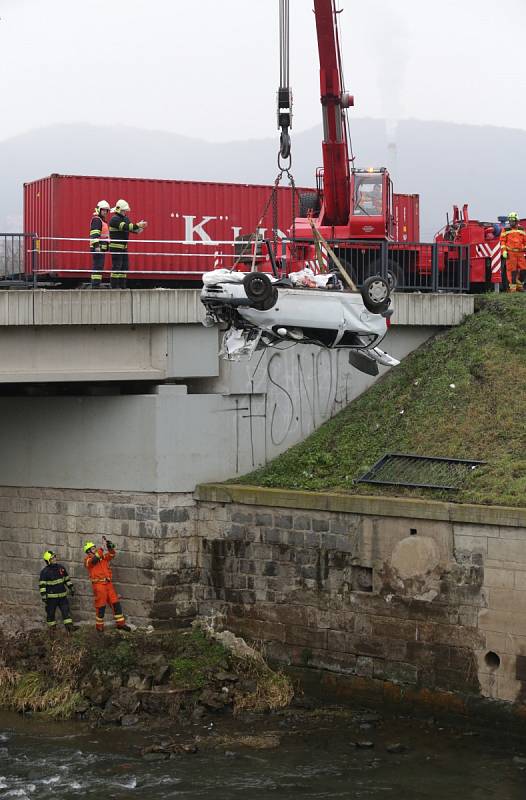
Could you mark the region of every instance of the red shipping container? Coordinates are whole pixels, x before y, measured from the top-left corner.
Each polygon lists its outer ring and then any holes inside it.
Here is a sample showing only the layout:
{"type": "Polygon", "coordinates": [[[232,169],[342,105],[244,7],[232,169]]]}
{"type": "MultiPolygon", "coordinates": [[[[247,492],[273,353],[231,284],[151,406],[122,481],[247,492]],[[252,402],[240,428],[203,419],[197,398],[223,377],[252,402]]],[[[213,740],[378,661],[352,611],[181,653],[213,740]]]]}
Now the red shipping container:
{"type": "Polygon", "coordinates": [[[395,223],[394,241],[409,242],[414,243],[420,241],[419,199],[419,194],[394,194],[393,200],[395,223]]]}
{"type": "MultiPolygon", "coordinates": [[[[119,198],[125,198],[132,210],[130,216],[133,221],[148,220],[148,227],[140,236],[130,235],[130,272],[136,272],[135,278],[147,279],[154,277],[165,279],[199,280],[201,273],[217,266],[232,266],[234,246],[213,242],[232,242],[235,237],[252,233],[258,225],[272,237],[273,211],[270,202],[272,186],[132,178],[55,175],[24,184],[24,231],[38,236],[38,272],[82,281],[88,278],[91,266],[88,241],[91,216],[98,201],[105,199],[113,206],[119,198]]],[[[285,233],[292,223],[292,190],[288,187],[280,187],[277,194],[278,228],[285,233]]],[[[111,271],[110,255],[105,262],[105,271],[111,271]]]]}

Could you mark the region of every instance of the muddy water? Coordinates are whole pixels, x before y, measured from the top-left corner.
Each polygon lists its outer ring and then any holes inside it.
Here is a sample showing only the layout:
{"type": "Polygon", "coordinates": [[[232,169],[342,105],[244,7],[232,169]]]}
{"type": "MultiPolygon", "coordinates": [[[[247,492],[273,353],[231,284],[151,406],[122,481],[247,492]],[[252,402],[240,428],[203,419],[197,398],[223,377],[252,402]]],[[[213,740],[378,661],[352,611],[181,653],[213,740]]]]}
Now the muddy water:
{"type": "Polygon", "coordinates": [[[364,711],[298,712],[235,721],[221,717],[198,721],[183,729],[93,729],[83,724],[52,723],[0,713],[0,798],[24,798],[64,800],[71,798],[110,798],[235,800],[312,798],[316,800],[343,798],[350,800],[442,800],[446,798],[508,800],[523,800],[526,795],[526,741],[456,724],[373,715],[364,711]],[[172,756],[166,760],[147,761],[141,755],[141,749],[168,737],[183,742],[198,738],[198,753],[172,756]],[[260,744],[272,745],[268,750],[240,745],[238,736],[246,736],[245,742],[259,743],[250,736],[261,735],[260,744]],[[395,745],[406,752],[387,752],[395,745]]]}

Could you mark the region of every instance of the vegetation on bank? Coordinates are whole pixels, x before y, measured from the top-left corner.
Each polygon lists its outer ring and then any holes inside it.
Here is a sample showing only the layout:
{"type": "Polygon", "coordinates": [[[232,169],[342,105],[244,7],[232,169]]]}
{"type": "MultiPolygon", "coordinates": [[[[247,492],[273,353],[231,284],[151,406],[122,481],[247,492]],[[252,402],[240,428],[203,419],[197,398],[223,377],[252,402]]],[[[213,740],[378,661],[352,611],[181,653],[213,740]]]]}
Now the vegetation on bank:
{"type": "Polygon", "coordinates": [[[485,296],[477,299],[477,311],[461,325],[439,335],[411,355],[344,410],[308,438],[266,466],[236,481],[246,484],[304,490],[425,497],[463,502],[517,506],[526,504],[526,421],[524,407],[526,392],[526,294],[485,296]],[[357,484],[353,482],[387,452],[413,453],[418,455],[481,460],[488,463],[472,471],[456,492],[357,484]]]}
{"type": "Polygon", "coordinates": [[[108,723],[120,723],[125,717],[132,725],[143,715],[182,718],[189,716],[200,706],[202,711],[266,711],[287,706],[293,698],[292,684],[283,673],[273,671],[259,653],[241,656],[232,652],[201,629],[148,633],[141,631],[123,635],[116,631],[100,636],[90,628],[83,627],[72,635],[50,639],[48,632],[39,630],[0,639],[0,708],[22,712],[41,712],[51,717],[63,719],[81,717],[108,723]]]}

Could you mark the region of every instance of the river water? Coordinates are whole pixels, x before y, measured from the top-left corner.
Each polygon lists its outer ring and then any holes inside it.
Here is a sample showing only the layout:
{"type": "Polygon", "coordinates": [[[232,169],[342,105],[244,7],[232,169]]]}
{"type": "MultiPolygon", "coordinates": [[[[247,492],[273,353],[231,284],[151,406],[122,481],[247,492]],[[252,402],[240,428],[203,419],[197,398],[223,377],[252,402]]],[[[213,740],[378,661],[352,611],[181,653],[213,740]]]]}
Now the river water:
{"type": "Polygon", "coordinates": [[[182,729],[91,728],[85,723],[56,723],[4,713],[0,714],[0,798],[67,800],[74,798],[123,798],[195,800],[250,800],[311,798],[315,800],[343,798],[350,800],[444,800],[449,797],[464,800],[523,800],[526,796],[526,741],[497,732],[434,720],[404,718],[358,710],[332,709],[313,712],[297,711],[239,720],[222,717],[200,719],[182,729]],[[147,760],[141,756],[141,749],[168,737],[173,741],[198,740],[197,753],[149,756],[165,760],[147,760]],[[256,733],[270,750],[245,746],[256,733]]]}

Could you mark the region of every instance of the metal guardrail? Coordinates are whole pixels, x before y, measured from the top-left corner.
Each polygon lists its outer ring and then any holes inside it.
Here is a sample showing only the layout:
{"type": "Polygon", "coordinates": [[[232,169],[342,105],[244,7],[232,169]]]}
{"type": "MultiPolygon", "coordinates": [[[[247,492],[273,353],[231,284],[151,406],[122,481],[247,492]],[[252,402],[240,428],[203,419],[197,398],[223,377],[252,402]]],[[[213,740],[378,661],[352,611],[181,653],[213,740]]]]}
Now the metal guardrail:
{"type": "MultiPolygon", "coordinates": [[[[440,292],[467,292],[470,288],[470,246],[447,243],[394,242],[367,240],[344,240],[326,239],[358,287],[371,275],[379,274],[390,280],[398,291],[440,292]]],[[[134,239],[129,251],[130,265],[129,277],[145,280],[149,278],[172,280],[179,276],[183,280],[199,280],[202,271],[220,266],[231,267],[239,261],[247,268],[251,263],[257,265],[271,258],[271,269],[276,274],[271,243],[251,235],[235,241],[204,241],[195,242],[134,239]]],[[[34,234],[2,233],[0,237],[0,280],[4,283],[10,280],[36,284],[40,278],[52,279],[59,274],[67,274],[72,281],[89,281],[92,269],[89,239],[64,237],[40,238],[34,234]]],[[[320,266],[313,255],[312,238],[282,239],[282,254],[277,266],[284,269],[289,254],[297,255],[296,268],[310,266],[317,272],[320,266]]],[[[111,255],[107,254],[104,270],[107,275],[111,270],[111,255]]],[[[322,248],[322,258],[329,270],[332,264],[322,248]]]]}
{"type": "MultiPolygon", "coordinates": [[[[328,244],[333,248],[344,267],[348,270],[355,283],[359,286],[371,275],[376,274],[389,279],[398,291],[443,292],[467,292],[470,288],[470,251],[468,245],[444,243],[398,242],[363,240],[343,240],[327,239],[328,244]]],[[[310,248],[313,240],[306,238],[297,238],[293,240],[283,240],[282,263],[285,261],[286,253],[296,250],[301,255],[301,247],[310,248]]],[[[306,262],[316,269],[318,265],[309,257],[306,262]]],[[[323,259],[326,265],[331,268],[328,258],[324,255],[323,259]]]]}
{"type": "Polygon", "coordinates": [[[5,281],[15,281],[32,282],[32,273],[35,271],[36,248],[36,236],[33,234],[15,233],[0,233],[0,280],[5,281]]]}

